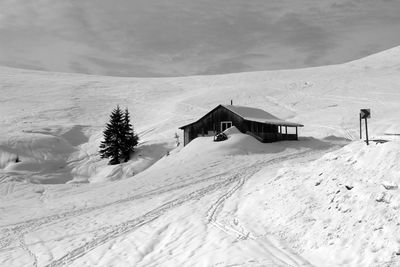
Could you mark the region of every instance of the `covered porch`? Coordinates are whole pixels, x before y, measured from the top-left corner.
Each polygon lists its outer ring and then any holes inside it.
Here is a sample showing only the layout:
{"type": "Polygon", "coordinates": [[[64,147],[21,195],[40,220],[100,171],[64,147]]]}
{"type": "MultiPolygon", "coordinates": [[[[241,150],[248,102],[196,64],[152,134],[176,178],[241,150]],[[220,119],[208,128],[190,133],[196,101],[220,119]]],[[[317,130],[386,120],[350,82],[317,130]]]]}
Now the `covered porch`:
{"type": "Polygon", "coordinates": [[[272,142],[288,140],[298,140],[298,127],[302,127],[299,125],[277,125],[273,124],[263,123],[252,121],[248,121],[248,129],[247,133],[258,139],[259,141],[264,142],[272,142]]]}

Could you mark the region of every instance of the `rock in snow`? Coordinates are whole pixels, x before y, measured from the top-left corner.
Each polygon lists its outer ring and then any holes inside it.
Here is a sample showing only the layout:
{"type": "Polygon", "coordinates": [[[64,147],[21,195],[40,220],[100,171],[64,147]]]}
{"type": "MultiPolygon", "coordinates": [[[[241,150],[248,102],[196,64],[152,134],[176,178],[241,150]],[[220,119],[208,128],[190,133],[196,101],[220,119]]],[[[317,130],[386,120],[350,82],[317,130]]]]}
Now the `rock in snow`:
{"type": "Polygon", "coordinates": [[[384,188],[388,190],[394,190],[398,189],[398,185],[394,183],[386,181],[384,181],[381,183],[384,188]]]}

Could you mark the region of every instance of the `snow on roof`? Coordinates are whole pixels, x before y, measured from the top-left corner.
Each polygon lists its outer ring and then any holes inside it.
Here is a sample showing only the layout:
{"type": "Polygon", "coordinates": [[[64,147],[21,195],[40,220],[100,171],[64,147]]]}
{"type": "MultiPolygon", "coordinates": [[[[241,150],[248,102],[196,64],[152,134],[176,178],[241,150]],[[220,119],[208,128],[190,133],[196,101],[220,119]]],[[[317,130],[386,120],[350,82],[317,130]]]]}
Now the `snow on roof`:
{"type": "MultiPolygon", "coordinates": [[[[258,122],[268,124],[286,126],[299,127],[303,127],[304,125],[292,122],[288,122],[278,118],[271,114],[261,109],[243,106],[231,105],[219,105],[207,114],[211,113],[214,110],[221,106],[227,109],[241,117],[245,120],[258,122]]],[[[181,127],[178,129],[182,129],[197,122],[202,119],[196,121],[181,127]]]]}
{"type": "Polygon", "coordinates": [[[243,106],[231,105],[222,105],[222,106],[243,118],[244,119],[249,121],[253,121],[263,123],[276,125],[289,126],[302,127],[303,125],[297,123],[289,122],[283,120],[278,118],[271,114],[261,109],[257,108],[243,106]]]}

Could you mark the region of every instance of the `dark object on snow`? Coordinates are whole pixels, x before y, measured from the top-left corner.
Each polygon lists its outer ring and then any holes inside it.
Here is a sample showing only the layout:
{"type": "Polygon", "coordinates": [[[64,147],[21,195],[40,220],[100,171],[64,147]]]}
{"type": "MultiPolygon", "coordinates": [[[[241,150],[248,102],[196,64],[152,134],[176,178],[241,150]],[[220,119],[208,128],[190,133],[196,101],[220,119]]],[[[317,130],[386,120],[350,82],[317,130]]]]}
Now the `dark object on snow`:
{"type": "Polygon", "coordinates": [[[352,190],[353,188],[353,186],[349,185],[347,185],[345,186],[347,190],[352,190]]]}
{"type": "Polygon", "coordinates": [[[285,121],[261,109],[243,106],[231,105],[219,105],[210,111],[201,118],[196,121],[179,128],[185,132],[183,138],[185,146],[194,139],[199,136],[209,136],[218,132],[222,132],[228,128],[234,126],[241,132],[249,134],[257,139],[261,142],[267,143],[285,140],[298,140],[298,127],[304,127],[301,124],[285,121]]]}
{"type": "Polygon", "coordinates": [[[390,140],[380,139],[372,139],[374,140],[370,140],[378,144],[380,144],[388,142],[390,140]]]}
{"type": "Polygon", "coordinates": [[[386,190],[396,190],[398,189],[398,185],[393,183],[385,182],[383,182],[382,185],[386,190]]]}
{"type": "Polygon", "coordinates": [[[20,161],[19,156],[17,156],[15,160],[15,163],[17,163],[21,162],[21,159],[20,161]]]}
{"type": "Polygon", "coordinates": [[[227,135],[224,133],[220,133],[218,134],[214,137],[214,141],[216,142],[223,141],[228,139],[227,135]]]}
{"type": "Polygon", "coordinates": [[[130,116],[127,108],[124,113],[117,105],[117,108],[113,110],[111,114],[109,123],[107,123],[106,128],[103,133],[104,139],[101,143],[100,148],[100,154],[102,158],[111,158],[109,164],[113,165],[121,163],[121,159],[126,162],[130,159],[130,154],[134,152],[134,148],[138,143],[138,136],[134,133],[132,125],[130,123],[130,116]]]}

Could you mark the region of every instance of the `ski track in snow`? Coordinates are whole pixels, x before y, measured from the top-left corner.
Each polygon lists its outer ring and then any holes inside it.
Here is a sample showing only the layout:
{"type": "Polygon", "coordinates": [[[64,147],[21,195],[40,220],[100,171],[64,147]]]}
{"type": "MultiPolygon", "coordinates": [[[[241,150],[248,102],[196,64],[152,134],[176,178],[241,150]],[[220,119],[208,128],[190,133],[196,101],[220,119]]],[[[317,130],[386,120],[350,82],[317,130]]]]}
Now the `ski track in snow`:
{"type": "MultiPolygon", "coordinates": [[[[58,259],[53,261],[45,266],[60,266],[69,264],[83,256],[90,251],[104,244],[139,228],[155,220],[167,212],[190,201],[201,198],[214,192],[225,189],[233,184],[236,184],[221,196],[217,201],[212,204],[207,213],[207,222],[230,235],[236,236],[240,239],[252,238],[250,233],[245,233],[231,227],[218,222],[218,215],[225,202],[230,197],[241,188],[250,177],[267,165],[269,166],[280,162],[304,156],[315,152],[306,150],[301,152],[282,156],[277,158],[264,160],[258,160],[247,166],[240,166],[231,171],[227,174],[214,175],[194,182],[184,183],[180,185],[153,190],[148,192],[101,205],[67,212],[0,227],[3,238],[0,239],[0,249],[5,249],[16,241],[19,242],[20,247],[29,254],[35,267],[38,263],[37,258],[33,252],[29,250],[28,246],[24,241],[24,236],[28,233],[59,221],[65,220],[108,207],[153,196],[175,191],[180,189],[189,187],[199,183],[203,183],[211,180],[216,182],[187,194],[169,201],[139,217],[124,222],[117,225],[96,229],[95,234],[97,237],[81,246],[74,249],[58,259]]],[[[281,249],[271,245],[270,257],[274,259],[275,264],[286,264],[282,266],[299,266],[297,261],[293,260],[290,265],[284,261],[289,258],[281,249]],[[285,256],[282,259],[276,256],[278,253],[285,256]]]]}
{"type": "Polygon", "coordinates": [[[3,190],[2,197],[5,197],[13,193],[14,192],[16,183],[12,181],[7,181],[7,178],[9,178],[9,176],[4,176],[4,177],[0,182],[0,188],[4,189],[3,190]]]}
{"type": "MultiPolygon", "coordinates": [[[[4,111],[3,144],[7,147],[17,147],[22,144],[28,155],[41,156],[39,147],[31,138],[24,139],[28,132],[53,135],[40,129],[56,129],[74,125],[88,125],[91,139],[84,147],[74,146],[83,155],[71,157],[65,164],[73,164],[83,161],[82,166],[91,166],[95,158],[91,152],[97,141],[97,135],[103,127],[102,117],[108,115],[105,110],[119,103],[133,105],[142,119],[139,132],[141,143],[170,142],[172,134],[181,123],[190,121],[209,111],[212,106],[234,99],[235,104],[264,106],[286,114],[288,118],[292,118],[305,123],[304,136],[325,137],[330,135],[358,141],[358,121],[356,116],[359,108],[367,106],[375,112],[371,124],[371,135],[384,133],[390,128],[397,134],[399,94],[398,63],[399,47],[379,56],[373,56],[369,59],[324,68],[202,77],[175,78],[158,80],[81,76],[67,74],[23,71],[5,68],[0,74],[5,82],[3,88],[7,92],[4,111]],[[13,112],[16,105],[22,106],[20,110],[13,112]]],[[[36,218],[0,226],[0,254],[4,253],[6,261],[20,262],[7,256],[20,254],[23,261],[31,261],[32,266],[54,266],[69,265],[97,254],[95,249],[111,242],[116,244],[120,238],[144,226],[153,227],[151,223],[158,219],[156,226],[172,214],[166,214],[181,206],[192,204],[201,197],[207,204],[201,207],[201,223],[214,233],[220,231],[223,238],[230,237],[245,241],[258,240],[265,255],[261,255],[257,264],[265,266],[302,266],[310,264],[275,241],[274,237],[261,233],[243,218],[239,223],[240,211],[230,211],[231,207],[239,207],[236,198],[247,192],[246,182],[265,166],[272,167],[274,171],[286,165],[292,159],[306,163],[311,159],[328,152],[333,147],[324,147],[286,155],[274,154],[275,159],[257,155],[249,155],[246,159],[239,157],[227,162],[233,166],[213,162],[196,174],[185,177],[189,172],[168,178],[158,188],[142,186],[141,191],[117,198],[112,194],[110,199],[73,209],[54,211],[58,206],[38,204],[36,218]],[[99,210],[120,215],[124,205],[132,205],[162,195],[163,202],[147,207],[138,215],[131,214],[110,224],[94,217],[99,210]],[[57,235],[70,226],[82,227],[79,215],[91,228],[83,244],[71,236],[71,241],[63,236],[56,240],[43,240],[47,229],[57,235]],[[60,247],[52,248],[52,242],[61,242],[60,247]]],[[[393,181],[397,184],[398,169],[393,159],[393,165],[371,177],[360,171],[373,162],[367,155],[375,148],[371,146],[367,149],[345,154],[347,158],[334,157],[328,162],[321,161],[325,168],[317,169],[327,177],[315,178],[311,168],[309,177],[305,177],[311,185],[334,176],[342,183],[330,185],[333,192],[345,182],[360,178],[351,194],[370,199],[375,204],[374,195],[382,190],[379,180],[392,178],[389,171],[393,171],[393,181]],[[374,181],[373,189],[364,189],[364,183],[374,181]],[[339,170],[331,170],[328,166],[336,166],[339,170]],[[354,165],[358,172],[344,161],[354,165]]],[[[382,266],[398,266],[397,227],[383,216],[397,217],[388,212],[376,215],[372,209],[365,214],[373,214],[373,219],[384,226],[392,224],[392,228],[377,228],[386,239],[376,236],[367,241],[350,240],[350,252],[342,252],[349,247],[325,245],[323,236],[314,237],[317,244],[333,253],[332,264],[340,262],[356,263],[361,260],[367,263],[378,263],[382,266]],[[393,244],[380,244],[380,240],[390,240],[393,244]],[[355,254],[360,252],[359,260],[355,254]],[[387,261],[391,253],[392,260],[387,261]]],[[[6,221],[15,222],[24,203],[30,203],[23,196],[19,204],[19,180],[31,181],[36,177],[34,172],[13,171],[11,163],[9,170],[0,173],[0,200],[5,199],[5,205],[0,208],[16,217],[6,221]]],[[[314,244],[305,242],[302,248],[318,255],[301,254],[311,261],[324,259],[324,251],[317,251],[314,244]]],[[[385,165],[385,153],[397,155],[395,151],[376,148],[377,166],[373,171],[385,165]]],[[[273,217],[268,208],[257,214],[267,221],[273,217]]],[[[255,261],[240,258],[233,265],[254,265],[255,261]]],[[[340,204],[354,205],[343,196],[331,199],[340,204]]],[[[43,202],[51,201],[51,193],[44,192],[38,199],[43,202]]],[[[319,192],[320,188],[329,190],[322,186],[316,190],[316,196],[325,201],[325,191],[319,192]]],[[[341,226],[344,230],[353,229],[344,219],[341,226]]],[[[164,253],[151,246],[148,253],[164,253]]],[[[27,197],[38,197],[37,192],[31,190],[27,197]]],[[[400,200],[394,199],[391,205],[397,209],[400,200]]],[[[224,249],[237,248],[235,244],[224,245],[224,249]]],[[[314,201],[302,203],[313,209],[314,201]]],[[[223,257],[214,266],[220,266],[225,264],[223,257]]],[[[116,255],[106,253],[105,262],[116,255]]],[[[266,222],[265,229],[273,227],[273,222],[266,222]]],[[[290,183],[281,187],[276,184],[278,190],[285,190],[290,183]]],[[[238,245],[241,250],[248,244],[244,242],[238,245]]],[[[281,200],[281,191],[277,191],[277,201],[281,200]]],[[[363,237],[363,232],[355,228],[356,233],[363,237]]],[[[279,209],[285,203],[278,203],[274,205],[279,209]]],[[[78,236],[83,233],[71,229],[78,236]]],[[[117,247],[126,251],[131,247],[117,247]]],[[[293,227],[283,229],[295,232],[293,227]]],[[[199,156],[208,157],[207,152],[199,156]]],[[[101,259],[97,258],[97,264],[101,264],[101,259]]],[[[266,169],[266,177],[271,173],[266,169]]],[[[315,229],[319,226],[309,226],[315,229]]]]}
{"type": "Polygon", "coordinates": [[[38,263],[37,256],[30,250],[29,249],[25,242],[24,237],[25,236],[21,235],[19,237],[19,244],[22,249],[29,254],[29,255],[32,259],[32,265],[33,267],[37,267],[38,265],[38,263]]]}
{"type": "MultiPolygon", "coordinates": [[[[212,204],[207,213],[207,222],[217,228],[229,235],[235,236],[239,239],[258,239],[252,233],[243,231],[243,229],[239,230],[231,226],[218,221],[218,216],[227,200],[234,194],[244,186],[245,182],[267,165],[270,166],[275,164],[311,154],[316,152],[304,151],[297,153],[288,155],[264,161],[263,160],[259,161],[244,169],[240,168],[238,172],[233,174],[233,178],[238,181],[234,186],[221,196],[212,204]]],[[[273,261],[274,266],[285,266],[289,267],[300,266],[310,266],[310,263],[303,260],[288,253],[269,242],[268,252],[269,256],[273,261]],[[288,263],[288,258],[291,263],[288,263]]]]}
{"type": "MultiPolygon", "coordinates": [[[[3,249],[11,245],[15,241],[20,241],[20,244],[26,244],[22,242],[24,235],[28,233],[59,221],[65,220],[86,214],[97,210],[106,208],[111,206],[133,201],[170,192],[189,187],[199,183],[203,183],[209,180],[214,180],[217,178],[221,178],[221,175],[213,175],[213,176],[200,180],[170,187],[165,187],[161,189],[157,189],[141,194],[122,199],[109,203],[103,205],[90,207],[44,217],[38,218],[0,227],[0,232],[2,237],[0,240],[0,249],[3,249]]],[[[128,223],[130,230],[123,231],[124,233],[138,227],[137,226],[142,226],[144,221],[148,222],[153,220],[159,216],[154,216],[154,211],[149,213],[153,216],[151,220],[137,218],[133,220],[120,224],[122,225],[128,223]]],[[[229,183],[233,182],[232,178],[216,184],[212,184],[213,190],[218,189],[217,185],[221,185],[228,182],[229,183]]],[[[28,251],[26,245],[20,245],[24,250],[28,251]]],[[[167,203],[158,208],[165,210],[165,209],[167,203]]],[[[180,203],[177,198],[174,202],[178,202],[182,205],[184,201],[180,203]]],[[[99,229],[99,231],[103,232],[104,228],[99,229]]],[[[204,188],[199,191],[203,192],[204,188]]],[[[150,216],[148,213],[147,215],[146,218],[150,216]]],[[[112,239],[107,239],[105,242],[112,239]]],[[[191,199],[196,197],[191,197],[191,199]]]]}
{"type": "Polygon", "coordinates": [[[4,174],[5,175],[1,175],[0,178],[0,184],[4,183],[5,181],[9,176],[4,174]]]}
{"type": "Polygon", "coordinates": [[[226,180],[212,184],[204,188],[202,188],[191,193],[167,202],[160,206],[139,217],[122,223],[115,226],[108,227],[108,232],[86,243],[86,244],[71,251],[61,258],[52,262],[48,266],[58,266],[68,264],[81,257],[90,251],[114,239],[134,230],[151,222],[170,210],[186,203],[186,202],[201,198],[202,197],[215,191],[225,187],[235,181],[237,177],[233,176],[226,180]]]}
{"type": "Polygon", "coordinates": [[[72,218],[101,209],[107,208],[107,207],[132,201],[150,197],[181,189],[195,185],[195,184],[204,182],[207,180],[213,179],[216,177],[214,176],[209,177],[209,178],[194,182],[186,183],[177,186],[169,187],[161,189],[157,189],[141,194],[122,199],[102,205],[85,208],[80,209],[67,212],[34,219],[21,222],[14,224],[7,225],[0,227],[3,236],[0,240],[0,248],[7,246],[3,244],[10,244],[12,241],[20,238],[20,236],[49,224],[51,224],[57,221],[65,220],[69,218],[72,218]]]}

